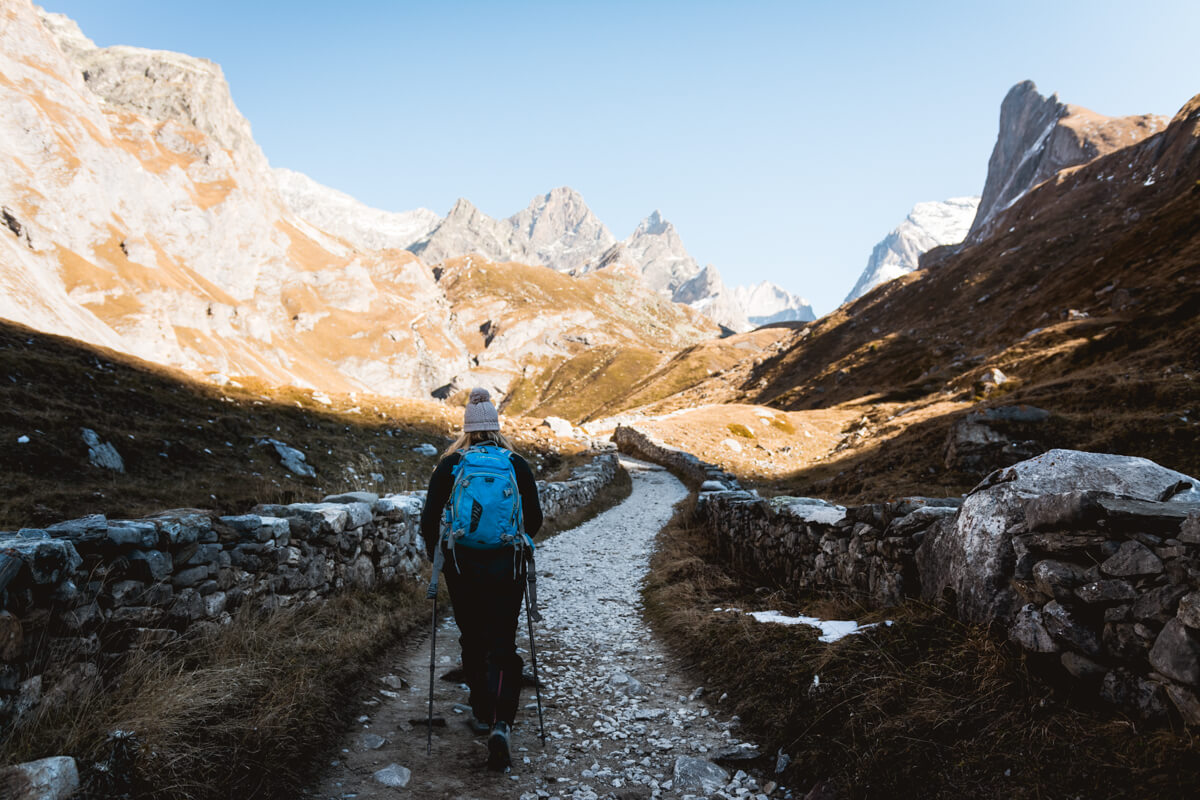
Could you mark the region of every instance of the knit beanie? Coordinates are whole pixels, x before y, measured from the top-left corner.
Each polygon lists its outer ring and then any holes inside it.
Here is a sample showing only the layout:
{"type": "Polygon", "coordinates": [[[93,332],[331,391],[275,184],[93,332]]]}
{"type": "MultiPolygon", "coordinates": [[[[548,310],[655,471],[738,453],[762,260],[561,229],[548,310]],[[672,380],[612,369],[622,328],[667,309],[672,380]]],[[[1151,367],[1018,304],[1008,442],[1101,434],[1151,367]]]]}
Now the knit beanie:
{"type": "Polygon", "coordinates": [[[485,388],[477,387],[472,389],[464,413],[463,432],[482,431],[500,431],[498,413],[491,401],[489,392],[485,388]]]}

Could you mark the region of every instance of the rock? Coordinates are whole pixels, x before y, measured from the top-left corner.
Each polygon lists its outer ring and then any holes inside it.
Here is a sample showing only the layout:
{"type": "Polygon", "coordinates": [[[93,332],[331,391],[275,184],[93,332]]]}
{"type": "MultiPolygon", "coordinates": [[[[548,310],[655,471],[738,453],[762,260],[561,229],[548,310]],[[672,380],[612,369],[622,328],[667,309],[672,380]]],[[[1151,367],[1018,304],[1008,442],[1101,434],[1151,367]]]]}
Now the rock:
{"type": "Polygon", "coordinates": [[[1052,601],[1043,608],[1043,619],[1046,629],[1054,639],[1089,656],[1099,656],[1102,652],[1100,639],[1095,632],[1077,621],[1071,613],[1057,601],[1052,601]]]}
{"type": "Polygon", "coordinates": [[[713,480],[707,480],[702,483],[699,489],[701,493],[720,491],[728,491],[730,487],[722,482],[713,480]]]}
{"type": "Polygon", "coordinates": [[[918,531],[925,530],[938,520],[952,516],[957,512],[957,507],[951,506],[925,506],[916,509],[901,517],[894,518],[888,525],[884,532],[884,537],[899,536],[910,536],[918,531]]]}
{"type": "Polygon", "coordinates": [[[392,788],[403,788],[407,786],[411,778],[411,770],[394,763],[386,767],[377,771],[373,775],[374,779],[385,786],[392,788]]]}
{"type": "Polygon", "coordinates": [[[1194,691],[1173,683],[1169,683],[1165,685],[1166,694],[1178,711],[1185,724],[1191,726],[1200,726],[1200,699],[1194,691]]]}
{"type": "Polygon", "coordinates": [[[412,448],[413,451],[420,455],[428,457],[435,457],[439,454],[439,450],[434,445],[427,443],[423,443],[420,445],[412,448]]]}
{"type": "Polygon", "coordinates": [[[325,497],[322,501],[324,503],[340,503],[344,504],[353,503],[364,503],[372,507],[379,499],[379,495],[369,492],[357,491],[355,492],[349,492],[325,497]]]}
{"type": "Polygon", "coordinates": [[[1187,592],[1187,587],[1167,585],[1142,593],[1134,602],[1132,608],[1132,615],[1135,620],[1156,622],[1162,624],[1175,616],[1180,600],[1187,592]]]}
{"type": "Polygon", "coordinates": [[[361,747],[366,750],[377,750],[384,746],[387,742],[385,738],[376,734],[368,733],[363,735],[360,741],[361,747]]]}
{"type": "Polygon", "coordinates": [[[1044,623],[1041,611],[1032,604],[1026,604],[1016,615],[1008,633],[1010,639],[1028,651],[1038,653],[1055,653],[1062,650],[1051,636],[1044,623]]]}
{"type": "Polygon", "coordinates": [[[178,572],[171,577],[171,583],[176,589],[196,586],[209,577],[209,566],[201,565],[185,569],[178,572]]]}
{"type": "Polygon", "coordinates": [[[673,783],[673,791],[692,789],[698,790],[704,794],[712,794],[725,787],[729,780],[729,773],[719,766],[705,759],[687,756],[680,756],[675,759],[672,777],[673,783]]]}
{"type": "Polygon", "coordinates": [[[173,561],[170,554],[159,550],[136,550],[129,554],[130,576],[134,579],[149,583],[167,580],[173,572],[173,561]]]}
{"type": "MultiPolygon", "coordinates": [[[[1165,488],[1188,477],[1141,458],[1063,450],[1053,450],[993,474],[968,495],[957,515],[931,525],[917,550],[916,559],[924,600],[938,602],[949,589],[960,619],[976,624],[1009,619],[1017,607],[1017,596],[1010,584],[1016,560],[1012,539],[1017,525],[1025,520],[1023,502],[1033,497],[1076,491],[1099,491],[1141,499],[1156,499],[1165,488]]],[[[1149,568],[1150,562],[1143,558],[1133,558],[1136,569],[1149,568]]],[[[1123,569],[1125,557],[1113,563],[1114,568],[1123,569]]],[[[1118,578],[1129,573],[1107,572],[1118,578]]],[[[1126,556],[1139,555],[1130,549],[1126,556]]]]}
{"type": "Polygon", "coordinates": [[[97,433],[89,428],[81,428],[81,435],[88,448],[88,460],[94,466],[124,474],[125,470],[123,459],[111,443],[102,443],[97,433]]]}
{"type": "Polygon", "coordinates": [[[1110,622],[1105,624],[1102,640],[1106,650],[1110,653],[1124,659],[1136,661],[1145,657],[1146,652],[1153,643],[1153,637],[1148,639],[1140,634],[1137,626],[1129,622],[1110,622]]]}
{"type": "Polygon", "coordinates": [[[1024,503],[1026,530],[1033,531],[1092,528],[1100,517],[1102,512],[1097,499],[1101,493],[1091,491],[1074,491],[1028,498],[1024,503]]]}
{"type": "Polygon", "coordinates": [[[1162,684],[1133,675],[1123,670],[1112,670],[1106,674],[1101,684],[1100,693],[1102,698],[1116,706],[1130,709],[1144,720],[1154,722],[1162,720],[1166,714],[1165,694],[1162,684]]]}
{"type": "Polygon", "coordinates": [[[57,523],[47,526],[46,531],[54,538],[65,538],[76,542],[95,541],[106,536],[108,524],[104,514],[93,514],[81,518],[57,523]]]}
{"type": "Polygon", "coordinates": [[[970,412],[953,426],[946,439],[944,462],[947,469],[982,475],[992,470],[1008,466],[1032,457],[1046,449],[1034,438],[1051,416],[1048,411],[1030,406],[1006,406],[970,412]]]}
{"type": "Polygon", "coordinates": [[[22,561],[26,568],[26,573],[33,583],[40,585],[54,585],[66,580],[83,562],[71,541],[64,539],[51,539],[45,534],[35,537],[28,537],[17,534],[0,534],[0,552],[10,557],[14,557],[22,561]]]}
{"type": "Polygon", "coordinates": [[[1200,544],[1200,512],[1191,512],[1186,519],[1181,525],[1178,537],[1181,542],[1192,544],[1200,544]]]}
{"type": "Polygon", "coordinates": [[[1129,540],[1122,543],[1118,552],[1109,558],[1100,565],[1101,571],[1110,576],[1125,577],[1138,577],[1158,574],[1163,571],[1163,563],[1149,548],[1137,541],[1129,540]]]}
{"type": "Polygon", "coordinates": [[[1146,532],[1164,535],[1174,535],[1191,513],[1195,513],[1200,505],[1188,502],[1162,502],[1119,497],[1101,497],[1097,501],[1109,529],[1124,532],[1146,532]]]}
{"type": "Polygon", "coordinates": [[[1163,627],[1150,651],[1149,658],[1151,665],[1160,673],[1180,683],[1193,687],[1200,686],[1200,641],[1179,619],[1172,619],[1163,627]]]}
{"type": "Polygon", "coordinates": [[[159,530],[153,522],[134,520],[115,520],[109,522],[107,526],[107,538],[117,545],[142,548],[153,548],[158,544],[159,530]]]}
{"type": "Polygon", "coordinates": [[[79,789],[80,783],[75,759],[67,756],[57,756],[0,768],[0,788],[5,789],[4,796],[7,800],[69,800],[79,789]]]}
{"type": "Polygon", "coordinates": [[[20,621],[16,616],[5,610],[0,610],[0,662],[15,662],[21,654],[24,640],[23,635],[23,629],[20,621]]]}
{"type": "Polygon", "coordinates": [[[199,542],[212,532],[212,520],[208,513],[199,509],[184,508],[167,510],[151,515],[148,519],[153,519],[168,539],[170,546],[175,547],[199,542]]]}
{"type": "Polygon", "coordinates": [[[1101,580],[1087,583],[1075,589],[1075,595],[1084,602],[1088,604],[1106,605],[1131,600],[1137,597],[1137,593],[1129,582],[1122,580],[1101,580]]]}
{"type": "Polygon", "coordinates": [[[563,438],[572,438],[575,434],[574,426],[567,420],[557,417],[550,416],[545,418],[541,425],[543,427],[547,427],[556,437],[563,438]]]}
{"type": "Polygon", "coordinates": [[[1099,681],[1106,675],[1108,668],[1082,655],[1072,651],[1065,651],[1060,657],[1061,664],[1072,676],[1084,681],[1099,681]]]}
{"type": "Polygon", "coordinates": [[[973,383],[973,390],[975,394],[984,397],[995,394],[998,389],[1011,380],[1000,370],[994,367],[985,371],[983,375],[973,383]]]}
{"type": "Polygon", "coordinates": [[[315,477],[315,470],[307,463],[305,454],[299,450],[275,439],[265,439],[260,444],[272,446],[279,457],[283,467],[294,474],[304,477],[315,477]]]}
{"type": "Polygon", "coordinates": [[[1044,560],[1036,563],[1033,568],[1033,577],[1036,588],[1044,594],[1060,601],[1070,601],[1075,599],[1074,590],[1088,580],[1088,571],[1084,568],[1076,565],[1054,560],[1044,560]]]}
{"type": "Polygon", "coordinates": [[[1181,623],[1194,630],[1200,630],[1200,591],[1193,591],[1180,598],[1177,611],[1177,616],[1181,623]]]}

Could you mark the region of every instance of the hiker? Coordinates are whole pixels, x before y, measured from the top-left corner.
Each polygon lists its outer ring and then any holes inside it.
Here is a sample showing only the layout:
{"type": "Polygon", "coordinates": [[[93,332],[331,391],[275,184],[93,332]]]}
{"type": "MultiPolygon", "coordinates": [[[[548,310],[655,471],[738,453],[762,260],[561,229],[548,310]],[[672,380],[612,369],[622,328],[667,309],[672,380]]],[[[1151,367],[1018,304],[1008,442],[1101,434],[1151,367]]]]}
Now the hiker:
{"type": "Polygon", "coordinates": [[[474,388],[469,395],[461,436],[446,450],[431,477],[421,520],[421,532],[431,560],[440,546],[444,572],[460,637],[462,663],[474,717],[466,722],[476,734],[488,734],[488,769],[502,771],[511,766],[509,736],[519,703],[523,661],[516,651],[515,636],[524,592],[531,537],[541,528],[543,517],[532,469],[500,432],[499,416],[486,388],[474,388]],[[503,542],[475,541],[489,525],[487,510],[469,496],[462,502],[454,490],[475,469],[481,483],[509,486],[514,479],[520,503],[502,488],[493,504],[517,514],[515,530],[500,534],[503,542]],[[490,475],[484,470],[488,464],[495,469],[490,475]],[[458,510],[465,501],[466,511],[458,510]]]}

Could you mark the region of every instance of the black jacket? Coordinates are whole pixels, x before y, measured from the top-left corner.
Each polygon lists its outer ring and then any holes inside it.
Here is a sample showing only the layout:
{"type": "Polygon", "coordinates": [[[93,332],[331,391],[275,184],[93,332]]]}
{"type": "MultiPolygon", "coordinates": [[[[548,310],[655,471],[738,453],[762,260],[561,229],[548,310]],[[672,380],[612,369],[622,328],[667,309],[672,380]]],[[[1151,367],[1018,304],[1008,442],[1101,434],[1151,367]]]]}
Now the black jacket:
{"type": "MultiPolygon", "coordinates": [[[[440,535],[440,520],[453,488],[453,469],[461,459],[460,452],[455,452],[440,461],[431,477],[421,519],[421,533],[424,540],[427,554],[432,559],[440,535]]],[[[520,455],[510,452],[522,505],[524,532],[532,538],[543,524],[543,515],[540,505],[535,478],[529,465],[520,455]]]]}

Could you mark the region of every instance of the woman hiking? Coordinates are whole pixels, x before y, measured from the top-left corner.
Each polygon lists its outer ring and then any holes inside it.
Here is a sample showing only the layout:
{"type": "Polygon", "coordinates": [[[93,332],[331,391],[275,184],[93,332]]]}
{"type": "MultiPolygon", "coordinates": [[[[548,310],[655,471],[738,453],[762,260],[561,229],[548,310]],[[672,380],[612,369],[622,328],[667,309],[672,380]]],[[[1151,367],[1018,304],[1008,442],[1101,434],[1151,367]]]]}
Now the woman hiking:
{"type": "Polygon", "coordinates": [[[477,734],[488,733],[488,770],[503,771],[511,766],[509,736],[519,703],[523,663],[516,651],[515,637],[524,590],[531,538],[544,522],[532,468],[500,433],[499,415],[486,389],[474,388],[469,395],[461,436],[446,450],[431,477],[421,520],[421,532],[431,560],[441,547],[444,572],[460,637],[463,668],[474,718],[467,722],[477,734]]]}

